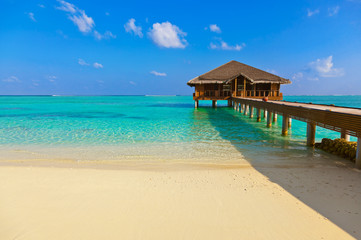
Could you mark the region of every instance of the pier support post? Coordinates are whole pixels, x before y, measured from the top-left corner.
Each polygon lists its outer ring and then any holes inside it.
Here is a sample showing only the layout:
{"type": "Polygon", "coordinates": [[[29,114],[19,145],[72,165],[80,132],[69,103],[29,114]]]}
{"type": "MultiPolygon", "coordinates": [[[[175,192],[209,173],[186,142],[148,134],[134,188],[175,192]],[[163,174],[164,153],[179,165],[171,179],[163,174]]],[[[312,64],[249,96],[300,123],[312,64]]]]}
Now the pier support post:
{"type": "Polygon", "coordinates": [[[240,107],[238,101],[236,104],[236,111],[239,112],[240,107]]]}
{"type": "Polygon", "coordinates": [[[287,114],[283,114],[282,121],[282,134],[283,136],[287,136],[288,134],[288,128],[289,118],[287,114]]]}
{"type": "Polygon", "coordinates": [[[265,110],[264,108],[264,118],[267,118],[268,113],[266,108],[265,110]]]}
{"type": "Polygon", "coordinates": [[[315,145],[315,140],[316,128],[316,124],[313,122],[308,122],[307,125],[307,146],[310,146],[311,147],[315,145]]]}
{"type": "Polygon", "coordinates": [[[254,107],[252,106],[250,106],[250,113],[249,117],[252,118],[253,118],[254,111],[254,107]]]}
{"type": "Polygon", "coordinates": [[[240,104],[240,113],[243,113],[244,109],[244,104],[240,104]]]}
{"type": "Polygon", "coordinates": [[[289,118],[288,121],[288,128],[291,128],[292,122],[292,118],[289,118]]]}
{"type": "Polygon", "coordinates": [[[228,101],[228,107],[231,107],[232,106],[232,102],[230,98],[228,101]]]}
{"type": "Polygon", "coordinates": [[[261,109],[259,108],[257,108],[257,122],[260,122],[261,120],[261,109]]]}
{"type": "Polygon", "coordinates": [[[268,112],[267,119],[267,126],[269,129],[272,125],[272,112],[270,111],[266,111],[268,112]]]}
{"type": "Polygon", "coordinates": [[[199,104],[199,101],[197,100],[195,100],[195,108],[198,108],[199,104]]]}
{"type": "Polygon", "coordinates": [[[350,141],[350,135],[346,134],[346,130],[345,129],[341,129],[341,138],[347,140],[345,141],[350,141]]]}
{"type": "Polygon", "coordinates": [[[276,122],[277,120],[277,113],[275,113],[277,112],[273,113],[273,122],[276,122]]]}
{"type": "Polygon", "coordinates": [[[215,108],[217,107],[217,100],[212,100],[212,107],[215,108]]]}
{"type": "Polygon", "coordinates": [[[247,115],[248,113],[248,107],[250,107],[246,104],[245,103],[244,115],[247,115]]]}
{"type": "Polygon", "coordinates": [[[357,150],[355,162],[356,166],[356,168],[361,169],[361,137],[359,134],[357,141],[357,150]]]}

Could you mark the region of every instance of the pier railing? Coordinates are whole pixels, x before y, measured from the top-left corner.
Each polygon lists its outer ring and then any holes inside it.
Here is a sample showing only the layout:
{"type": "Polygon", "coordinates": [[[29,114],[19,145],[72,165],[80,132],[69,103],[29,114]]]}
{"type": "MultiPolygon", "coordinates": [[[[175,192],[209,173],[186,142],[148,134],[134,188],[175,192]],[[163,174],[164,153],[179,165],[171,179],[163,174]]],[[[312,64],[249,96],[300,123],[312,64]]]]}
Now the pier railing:
{"type": "Polygon", "coordinates": [[[281,97],[281,99],[283,95],[282,94],[279,90],[248,90],[244,92],[243,91],[239,91],[237,92],[237,96],[244,97],[257,97],[261,98],[266,97],[281,97]]]}

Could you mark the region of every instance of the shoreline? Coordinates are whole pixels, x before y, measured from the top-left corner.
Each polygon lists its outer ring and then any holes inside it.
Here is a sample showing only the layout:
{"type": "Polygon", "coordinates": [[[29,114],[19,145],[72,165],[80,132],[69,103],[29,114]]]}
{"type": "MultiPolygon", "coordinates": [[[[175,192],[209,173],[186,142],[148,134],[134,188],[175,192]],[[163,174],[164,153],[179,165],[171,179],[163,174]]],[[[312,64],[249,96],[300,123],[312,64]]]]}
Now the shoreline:
{"type": "MultiPolygon", "coordinates": [[[[0,164],[0,171],[1,213],[0,218],[4,223],[0,229],[0,239],[12,239],[16,236],[22,239],[65,239],[74,238],[97,239],[101,238],[114,239],[227,239],[315,239],[353,239],[361,234],[347,232],[334,223],[335,219],[331,221],[314,209],[311,204],[275,180],[275,176],[285,179],[289,171],[303,175],[311,168],[288,168],[266,167],[257,169],[251,165],[187,164],[172,163],[166,164],[162,161],[144,164],[144,162],[120,164],[115,170],[113,165],[104,166],[84,163],[57,165],[50,161],[42,161],[50,165],[40,165],[32,163],[19,163],[15,166],[0,164]]],[[[347,173],[343,168],[331,168],[339,174],[347,173]]],[[[361,209],[356,201],[354,208],[361,209]]],[[[323,166],[316,170],[325,171],[323,166]]],[[[355,191],[360,198],[361,192],[355,191]]],[[[308,177],[317,177],[310,173],[308,177]]]]}

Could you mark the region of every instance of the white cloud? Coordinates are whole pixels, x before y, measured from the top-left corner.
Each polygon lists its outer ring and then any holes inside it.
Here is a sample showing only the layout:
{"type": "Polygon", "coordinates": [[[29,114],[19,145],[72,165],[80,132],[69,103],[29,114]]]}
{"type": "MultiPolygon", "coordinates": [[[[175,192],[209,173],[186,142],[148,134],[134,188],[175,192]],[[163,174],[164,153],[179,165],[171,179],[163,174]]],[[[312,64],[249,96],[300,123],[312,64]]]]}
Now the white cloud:
{"type": "Polygon", "coordinates": [[[309,64],[310,69],[318,75],[318,76],[323,77],[339,77],[344,75],[344,69],[340,68],[334,68],[333,65],[334,65],[332,61],[333,61],[333,57],[332,55],[328,57],[323,59],[317,59],[317,60],[310,63],[309,64]]]}
{"type": "Polygon", "coordinates": [[[320,12],[319,9],[316,9],[312,11],[313,10],[307,9],[307,16],[310,17],[314,15],[319,13],[320,12]]]}
{"type": "Polygon", "coordinates": [[[83,66],[88,65],[90,65],[83,60],[84,59],[79,58],[78,61],[79,64],[83,66]]]}
{"type": "Polygon", "coordinates": [[[109,31],[107,31],[103,34],[101,34],[97,31],[95,29],[95,23],[93,19],[86,14],[84,10],[80,9],[76,6],[75,5],[68,2],[61,0],[57,0],[60,4],[60,6],[56,7],[57,9],[68,13],[68,17],[78,28],[80,32],[85,33],[92,33],[95,38],[99,40],[104,39],[116,38],[116,36],[109,31]]]}
{"type": "Polygon", "coordinates": [[[124,26],[124,27],[127,33],[128,32],[133,32],[134,34],[135,35],[140,37],[141,38],[143,37],[142,28],[140,26],[136,26],[135,23],[136,20],[134,18],[130,18],[132,19],[129,19],[127,23],[124,26]]]}
{"type": "Polygon", "coordinates": [[[58,0],[58,2],[62,5],[58,7],[55,7],[60,10],[74,14],[78,11],[78,8],[74,5],[70,3],[66,2],[62,0],[58,0]]]}
{"type": "Polygon", "coordinates": [[[36,20],[34,16],[34,13],[30,12],[29,11],[28,15],[31,20],[35,22],[36,22],[36,20]]]}
{"type": "Polygon", "coordinates": [[[221,29],[215,24],[211,24],[209,27],[210,31],[218,33],[221,33],[221,29]]]}
{"type": "Polygon", "coordinates": [[[152,27],[148,33],[149,37],[153,40],[154,43],[160,47],[171,48],[185,48],[187,44],[187,42],[184,37],[188,35],[181,30],[180,30],[178,26],[174,25],[169,22],[165,22],[161,23],[154,23],[152,27]]]}
{"type": "MultiPolygon", "coordinates": [[[[80,58],[78,60],[78,64],[82,65],[83,66],[88,66],[91,65],[84,60],[80,58]]],[[[103,68],[103,65],[97,62],[94,62],[92,65],[93,67],[99,69],[99,68],[103,68]]]]}
{"type": "Polygon", "coordinates": [[[82,33],[87,33],[91,31],[95,25],[95,24],[92,18],[87,16],[83,10],[78,10],[78,12],[70,16],[69,17],[70,20],[78,27],[79,31],[84,32],[82,33]]]}
{"type": "Polygon", "coordinates": [[[158,72],[153,70],[154,71],[149,72],[152,74],[156,76],[163,76],[164,77],[168,75],[165,73],[158,72]]]}
{"type": "Polygon", "coordinates": [[[104,39],[108,39],[112,38],[114,39],[116,38],[116,34],[115,36],[112,32],[109,31],[106,31],[103,35],[98,32],[99,31],[94,30],[94,37],[99,40],[104,39]]]}
{"type": "Polygon", "coordinates": [[[64,31],[59,30],[55,31],[58,32],[56,33],[60,35],[65,39],[69,38],[68,37],[67,35],[62,32],[64,31]]]}
{"type": "Polygon", "coordinates": [[[20,83],[21,81],[15,76],[11,76],[2,80],[3,82],[14,83],[20,83]]]}
{"type": "Polygon", "coordinates": [[[266,71],[272,74],[278,74],[276,70],[272,69],[267,69],[266,71]]]}
{"type": "Polygon", "coordinates": [[[32,84],[34,87],[38,87],[40,85],[39,82],[40,81],[34,80],[33,79],[32,84]]]}
{"type": "Polygon", "coordinates": [[[37,5],[41,8],[45,8],[45,5],[41,4],[39,4],[37,5]]]}
{"type": "Polygon", "coordinates": [[[328,8],[328,12],[329,16],[332,16],[337,15],[340,9],[340,7],[338,6],[334,6],[336,7],[328,8]]]}
{"type": "Polygon", "coordinates": [[[95,62],[94,64],[93,62],[93,67],[98,69],[99,68],[103,68],[103,65],[99,63],[95,62]]]}
{"type": "Polygon", "coordinates": [[[332,55],[328,57],[323,59],[317,59],[316,61],[310,62],[304,70],[296,73],[292,76],[292,80],[296,81],[301,80],[317,81],[321,78],[340,77],[342,77],[345,73],[343,68],[334,68],[333,59],[332,55]]]}
{"type": "Polygon", "coordinates": [[[317,77],[307,77],[307,80],[313,81],[317,81],[320,79],[317,77]]]}
{"type": "Polygon", "coordinates": [[[129,81],[129,84],[134,85],[135,85],[137,84],[133,81],[129,81]]]}
{"type": "Polygon", "coordinates": [[[297,81],[298,80],[302,79],[304,75],[303,72],[297,72],[299,73],[295,73],[292,77],[292,79],[297,81]]]}
{"type": "Polygon", "coordinates": [[[108,16],[111,14],[109,12],[105,12],[105,15],[108,16]]]}
{"type": "Polygon", "coordinates": [[[246,45],[247,44],[243,43],[237,44],[233,46],[227,45],[229,44],[225,42],[221,39],[217,39],[220,41],[217,43],[210,42],[210,48],[213,49],[230,50],[239,51],[243,49],[246,45]]]}
{"type": "Polygon", "coordinates": [[[55,82],[57,78],[57,77],[53,75],[48,75],[50,76],[47,76],[48,81],[51,82],[55,82]]]}

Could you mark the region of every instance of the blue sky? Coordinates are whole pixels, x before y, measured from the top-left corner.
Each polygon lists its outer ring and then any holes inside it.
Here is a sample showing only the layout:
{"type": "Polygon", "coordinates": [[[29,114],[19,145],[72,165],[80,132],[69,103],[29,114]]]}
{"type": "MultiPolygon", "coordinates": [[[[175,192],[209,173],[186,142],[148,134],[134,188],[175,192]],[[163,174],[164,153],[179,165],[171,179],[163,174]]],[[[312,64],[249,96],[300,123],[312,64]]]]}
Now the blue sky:
{"type": "Polygon", "coordinates": [[[284,94],[292,95],[361,94],[361,0],[325,1],[183,1],[124,1],[96,0],[92,1],[76,0],[63,1],[51,0],[26,1],[2,0],[0,6],[0,94],[8,94],[111,95],[175,94],[186,95],[193,93],[193,89],[185,85],[188,80],[231,60],[236,60],[290,79],[294,84],[281,87],[284,94]]]}

